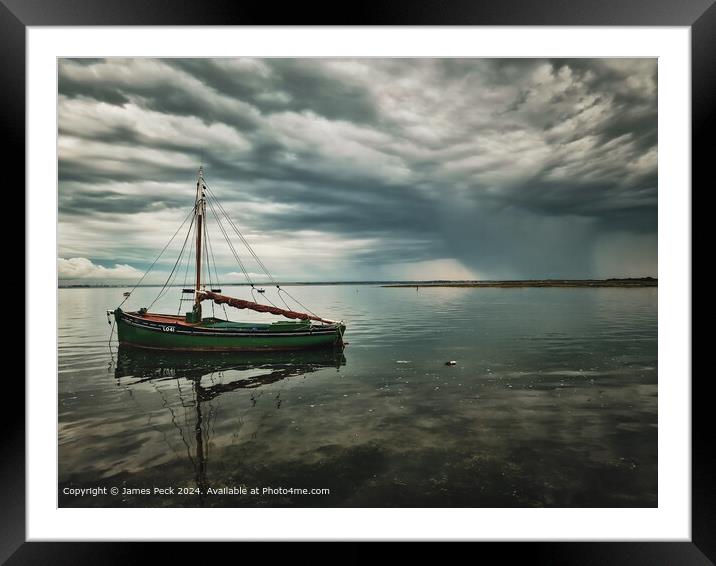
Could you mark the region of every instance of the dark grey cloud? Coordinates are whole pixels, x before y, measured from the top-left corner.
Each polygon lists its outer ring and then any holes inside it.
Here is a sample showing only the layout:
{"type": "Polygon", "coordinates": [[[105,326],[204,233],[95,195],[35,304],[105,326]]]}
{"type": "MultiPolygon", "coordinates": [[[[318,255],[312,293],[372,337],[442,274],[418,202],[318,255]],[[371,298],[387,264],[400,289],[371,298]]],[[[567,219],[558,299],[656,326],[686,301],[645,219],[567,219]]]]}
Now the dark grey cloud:
{"type": "MultiPolygon", "coordinates": [[[[425,271],[425,277],[470,274],[479,277],[578,277],[656,275],[657,185],[657,65],[654,59],[64,59],[59,61],[59,167],[60,257],[83,257],[102,265],[135,263],[161,247],[191,205],[196,168],[203,162],[208,184],[284,277],[295,278],[320,261],[320,272],[336,279],[405,277],[425,271]],[[95,237],[110,224],[112,237],[95,237]]],[[[228,256],[221,258],[223,271],[235,271],[228,256]]]]}
{"type": "Polygon", "coordinates": [[[361,85],[349,83],[334,76],[310,60],[275,59],[268,62],[267,71],[262,72],[250,67],[235,69],[226,67],[225,60],[175,59],[167,62],[191,75],[223,95],[247,101],[263,112],[292,111],[311,111],[330,119],[346,120],[356,122],[375,123],[379,116],[369,92],[361,85]]]}

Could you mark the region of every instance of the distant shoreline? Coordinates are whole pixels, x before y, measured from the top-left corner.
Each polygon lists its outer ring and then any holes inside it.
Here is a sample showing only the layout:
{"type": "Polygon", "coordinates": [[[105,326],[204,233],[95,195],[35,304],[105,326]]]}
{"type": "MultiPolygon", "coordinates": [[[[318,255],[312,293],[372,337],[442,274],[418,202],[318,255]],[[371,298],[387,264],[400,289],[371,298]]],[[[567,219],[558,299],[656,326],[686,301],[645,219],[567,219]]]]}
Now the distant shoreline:
{"type": "MultiPolygon", "coordinates": [[[[513,288],[536,287],[658,287],[658,279],[650,277],[643,278],[618,278],[586,280],[551,279],[531,280],[460,280],[392,281],[355,281],[333,282],[290,282],[280,283],[284,286],[319,286],[342,285],[375,285],[388,288],[441,287],[490,287],[513,288]]],[[[131,284],[120,285],[116,284],[75,284],[65,285],[61,284],[57,287],[61,289],[90,288],[134,288],[131,284]]],[[[248,283],[224,283],[217,285],[221,287],[248,286],[248,283]]],[[[147,284],[138,287],[161,287],[161,284],[147,284]]],[[[259,286],[273,286],[268,283],[255,283],[259,286]]],[[[177,284],[171,287],[182,287],[177,284]]]]}
{"type": "Polygon", "coordinates": [[[483,281],[426,282],[406,283],[396,283],[381,285],[382,287],[391,288],[448,287],[473,287],[496,288],[524,288],[547,287],[615,287],[625,288],[640,287],[658,287],[658,279],[648,277],[642,278],[591,280],[527,280],[483,281]]]}

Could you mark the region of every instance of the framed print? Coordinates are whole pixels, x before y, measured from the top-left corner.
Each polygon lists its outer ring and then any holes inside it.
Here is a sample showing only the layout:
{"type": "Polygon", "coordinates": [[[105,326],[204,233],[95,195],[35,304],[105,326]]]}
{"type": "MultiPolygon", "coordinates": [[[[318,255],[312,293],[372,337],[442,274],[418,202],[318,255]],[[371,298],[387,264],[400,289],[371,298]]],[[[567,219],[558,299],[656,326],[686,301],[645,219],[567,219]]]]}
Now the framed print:
{"type": "Polygon", "coordinates": [[[3,478],[6,525],[0,550],[9,563],[56,561],[81,564],[104,551],[119,559],[141,541],[496,541],[503,554],[570,563],[586,561],[707,564],[714,559],[712,457],[701,382],[691,378],[691,180],[704,175],[713,123],[715,9],[711,2],[571,4],[565,10],[526,2],[366,11],[350,22],[309,14],[187,3],[173,13],[162,4],[5,2],[0,8],[6,45],[4,111],[15,158],[9,176],[24,175],[28,229],[26,385],[10,399],[26,399],[25,426],[10,425],[3,478]]]}

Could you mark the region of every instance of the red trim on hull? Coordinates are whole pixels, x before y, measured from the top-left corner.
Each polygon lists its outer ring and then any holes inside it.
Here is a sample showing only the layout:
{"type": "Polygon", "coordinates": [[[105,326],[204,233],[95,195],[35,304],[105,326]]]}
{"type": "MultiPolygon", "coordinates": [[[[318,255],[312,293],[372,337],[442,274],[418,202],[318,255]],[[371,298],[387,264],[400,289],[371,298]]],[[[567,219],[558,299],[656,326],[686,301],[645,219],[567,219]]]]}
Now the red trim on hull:
{"type": "Polygon", "coordinates": [[[183,326],[192,327],[198,326],[200,323],[187,323],[185,316],[166,315],[162,314],[148,313],[141,315],[137,313],[128,312],[123,314],[125,314],[136,318],[153,322],[168,324],[175,324],[183,326]]]}

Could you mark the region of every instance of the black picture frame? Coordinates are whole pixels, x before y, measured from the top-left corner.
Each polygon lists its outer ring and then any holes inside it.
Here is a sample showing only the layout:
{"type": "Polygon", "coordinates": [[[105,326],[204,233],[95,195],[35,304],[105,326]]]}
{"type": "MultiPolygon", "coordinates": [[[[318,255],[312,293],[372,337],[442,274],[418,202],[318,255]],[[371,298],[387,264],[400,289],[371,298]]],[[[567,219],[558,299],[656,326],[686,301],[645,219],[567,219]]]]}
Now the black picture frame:
{"type": "MultiPolygon", "coordinates": [[[[692,185],[707,178],[707,166],[714,158],[716,77],[716,0],[498,0],[492,2],[423,0],[396,0],[379,4],[325,5],[250,3],[222,0],[205,3],[198,0],[102,0],[0,0],[1,90],[6,164],[13,164],[13,186],[24,178],[25,146],[25,38],[27,26],[98,25],[430,25],[683,26],[690,27],[692,44],[692,185]]],[[[492,552],[499,551],[501,561],[515,559],[562,564],[716,564],[716,489],[713,482],[716,453],[711,437],[712,424],[706,380],[692,379],[692,537],[690,542],[580,542],[482,543],[492,552]]],[[[23,403],[16,403],[21,413],[3,424],[0,493],[0,561],[9,564],[100,564],[134,561],[139,554],[148,557],[145,543],[25,543],[25,424],[23,403]]],[[[6,374],[4,395],[15,400],[25,399],[25,383],[6,374]]],[[[205,550],[196,550],[185,544],[180,551],[186,560],[196,555],[208,560],[205,550]]],[[[302,552],[291,547],[272,556],[279,560],[282,552],[294,559],[302,552]]],[[[163,543],[154,543],[151,551],[172,555],[163,543]]],[[[343,560],[357,561],[360,550],[343,554],[343,560]]],[[[28,329],[27,339],[31,339],[33,328],[28,329]]]]}

